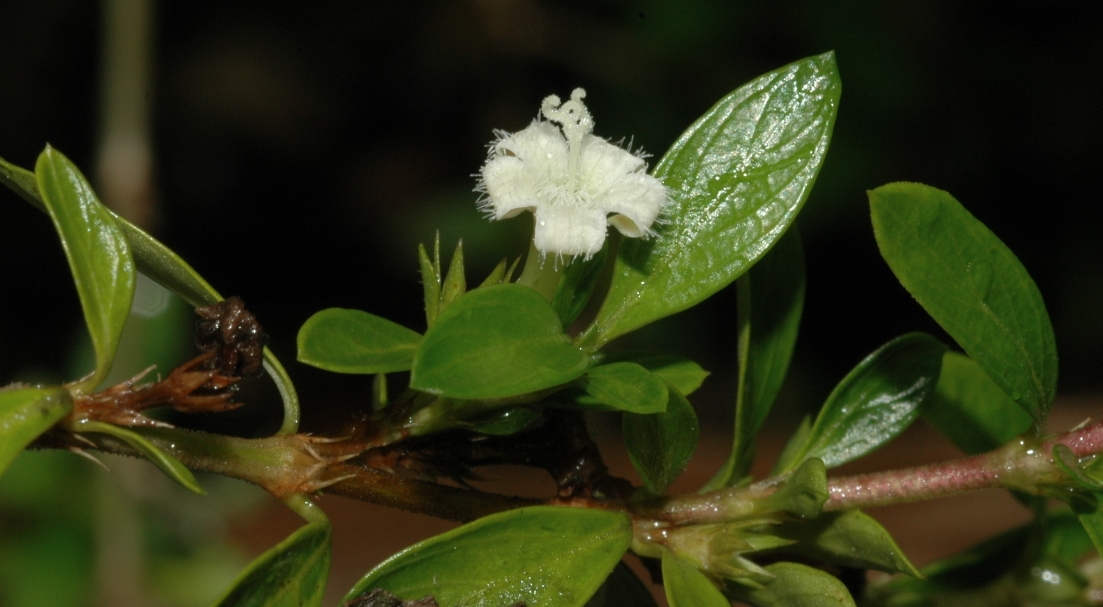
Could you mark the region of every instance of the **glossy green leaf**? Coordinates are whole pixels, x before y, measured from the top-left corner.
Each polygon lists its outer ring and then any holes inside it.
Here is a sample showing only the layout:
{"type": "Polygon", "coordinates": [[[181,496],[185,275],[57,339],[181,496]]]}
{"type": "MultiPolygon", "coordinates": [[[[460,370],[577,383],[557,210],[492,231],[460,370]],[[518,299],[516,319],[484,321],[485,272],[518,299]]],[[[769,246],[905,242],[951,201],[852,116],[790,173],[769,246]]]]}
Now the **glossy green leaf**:
{"type": "MultiPolygon", "coordinates": [[[[179,256],[162,243],[108,209],[107,211],[112,217],[128,243],[136,269],[176,294],[193,306],[208,305],[223,300],[222,296],[179,256]]],[[[299,417],[299,406],[297,394],[291,381],[281,363],[269,349],[264,348],[264,367],[276,385],[284,404],[284,420],[278,434],[292,434],[297,432],[299,417]]],[[[33,173],[9,163],[0,158],[0,181],[40,210],[47,212],[33,173]]]]}
{"type": "Polygon", "coordinates": [[[992,379],[1041,426],[1055,395],[1057,376],[1057,355],[1053,330],[1039,290],[1023,266],[1007,246],[948,193],[917,183],[892,183],[869,192],[874,232],[883,257],[902,284],[934,319],[946,330],[992,379]]]}
{"type": "Polygon", "coordinates": [[[333,372],[361,374],[384,373],[409,370],[422,335],[383,318],[358,310],[331,308],[315,313],[305,322],[298,334],[298,361],[333,372]]]}
{"type": "Polygon", "coordinates": [[[755,438],[774,402],[784,380],[795,345],[803,304],[805,288],[805,273],[803,251],[798,233],[793,226],[778,242],[774,248],[737,281],[738,310],[739,387],[737,395],[733,448],[726,463],[703,489],[708,490],[737,484],[748,475],[753,462],[755,438]]]}
{"type": "Polygon", "coordinates": [[[477,399],[513,396],[552,387],[576,379],[587,369],[588,358],[582,350],[572,344],[563,331],[558,317],[544,298],[530,288],[514,284],[502,284],[473,290],[457,300],[441,313],[422,339],[413,362],[410,385],[418,390],[461,399],[477,399]]]}
{"type": "Polygon", "coordinates": [[[198,484],[192,472],[174,457],[158,447],[137,432],[111,424],[95,421],[82,421],[79,426],[79,432],[95,432],[109,435],[126,443],[144,456],[164,473],[184,487],[198,494],[206,494],[198,484]]]}
{"type": "Polygon", "coordinates": [[[129,314],[135,286],[135,270],[128,243],[111,214],[100,202],[87,181],[74,164],[48,145],[36,162],[36,173],[39,189],[68,259],[96,356],[96,369],[92,376],[79,382],[75,389],[90,392],[105,378],[110,370],[124,325],[129,314]]]}
{"type": "Polygon", "coordinates": [[[231,587],[217,600],[213,603],[211,607],[319,607],[322,603],[331,557],[331,528],[328,522],[314,522],[303,527],[255,560],[240,574],[231,587]]]}
{"type": "Polygon", "coordinates": [[[944,355],[942,369],[934,395],[921,407],[921,416],[967,454],[978,454],[995,449],[1027,431],[1032,420],[971,358],[955,352],[948,352],[944,355]]]}
{"type": "Polygon", "coordinates": [[[527,607],[581,607],[600,586],[627,550],[632,536],[631,522],[625,514],[597,509],[563,508],[535,506],[494,514],[414,545],[386,560],[360,580],[345,598],[346,602],[376,588],[382,588],[407,601],[433,595],[440,605],[466,605],[507,606],[523,601],[527,607]]]}
{"type": "Polygon", "coordinates": [[[728,585],[729,596],[757,607],[855,607],[854,601],[843,583],[833,576],[821,570],[797,563],[781,562],[764,567],[768,572],[775,576],[774,580],[759,590],[733,584],[728,585]]]}
{"type": "Polygon", "coordinates": [[[663,580],[667,601],[670,607],[730,607],[730,602],[722,593],[714,582],[692,564],[678,557],[668,550],[663,550],[662,565],[663,580]]]}
{"type": "Polygon", "coordinates": [[[443,310],[460,296],[466,292],[466,282],[464,266],[463,245],[462,238],[458,243],[451,259],[450,265],[447,273],[443,280],[440,296],[440,304],[438,309],[438,313],[443,310]]]}
{"type": "Polygon", "coordinates": [[[929,335],[921,333],[910,333],[890,341],[864,360],[842,380],[827,399],[802,447],[791,451],[790,459],[779,463],[781,473],[792,468],[808,457],[819,457],[830,468],[860,457],[889,441],[909,426],[918,415],[920,406],[933,392],[939,377],[945,346],[929,335]]]}
{"type": "Polygon", "coordinates": [[[582,379],[582,386],[594,403],[600,403],[612,409],[641,414],[661,413],[666,410],[668,399],[668,384],[659,376],[650,372],[641,365],[630,362],[617,362],[591,368],[582,379]]]}
{"type": "Polygon", "coordinates": [[[710,374],[694,361],[675,354],[640,351],[619,351],[610,353],[600,352],[591,355],[592,365],[607,364],[617,362],[633,362],[643,367],[675,387],[678,391],[687,396],[696,391],[710,374]]]}
{"type": "Polygon", "coordinates": [[[609,291],[594,323],[579,341],[592,350],[615,338],[656,320],[695,305],[739,277],[771,248],[788,228],[808,196],[828,148],[841,88],[832,52],[804,59],[759,77],[728,95],[685,131],[653,170],[669,190],[672,202],[656,229],[657,236],[648,240],[626,239],[620,247],[609,291]]]}
{"type": "Polygon", "coordinates": [[[864,569],[874,569],[891,573],[902,573],[916,577],[921,577],[919,572],[907,558],[886,530],[874,519],[857,510],[826,512],[809,521],[789,522],[770,528],[769,533],[796,542],[774,551],[782,555],[793,555],[814,561],[864,569]]]}
{"type": "Polygon", "coordinates": [[[633,571],[622,560],[586,604],[586,607],[658,607],[650,591],[633,571]]]}
{"type": "Polygon", "coordinates": [[[630,460],[643,481],[645,488],[654,495],[661,495],[684,470],[695,450],[700,434],[698,421],[695,411],[686,398],[672,386],[668,386],[669,392],[666,412],[646,415],[623,413],[622,431],[630,460]]]}
{"type": "Polygon", "coordinates": [[[583,310],[590,299],[608,254],[608,243],[589,259],[573,259],[564,270],[562,276],[552,299],[552,305],[559,317],[565,330],[569,327],[583,310]]]}
{"type": "Polygon", "coordinates": [[[4,473],[16,456],[21,452],[35,439],[48,430],[72,410],[73,404],[68,391],[62,388],[11,388],[0,389],[0,476],[4,473]]]}

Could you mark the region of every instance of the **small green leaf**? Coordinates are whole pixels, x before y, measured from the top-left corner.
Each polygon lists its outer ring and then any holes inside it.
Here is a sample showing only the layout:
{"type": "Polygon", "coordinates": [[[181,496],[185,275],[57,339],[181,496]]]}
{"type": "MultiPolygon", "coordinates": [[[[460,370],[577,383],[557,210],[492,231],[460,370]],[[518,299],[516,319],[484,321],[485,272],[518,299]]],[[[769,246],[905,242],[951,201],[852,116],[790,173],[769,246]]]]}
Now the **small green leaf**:
{"type": "MultiPolygon", "coordinates": [[[[423,286],[427,327],[431,327],[436,319],[439,310],[441,290],[441,279],[439,271],[430,258],[424,246],[419,244],[418,250],[420,270],[423,286]]],[[[437,242],[439,247],[439,232],[437,242]]]]}
{"type": "Polygon", "coordinates": [[[825,464],[818,458],[812,457],[804,460],[778,490],[759,502],[755,509],[756,513],[763,514],[775,512],[787,512],[803,519],[813,519],[820,516],[823,507],[830,495],[829,491],[825,464]]]}
{"type": "Polygon", "coordinates": [[[139,452],[164,473],[184,487],[198,494],[206,494],[198,484],[191,471],[174,457],[159,448],[151,442],[136,432],[121,427],[106,423],[94,421],[85,421],[80,423],[79,430],[83,432],[95,432],[109,435],[126,443],[139,452]]]}
{"type": "Polygon", "coordinates": [[[507,259],[503,258],[478,287],[483,287],[501,283],[506,281],[506,277],[507,259]]]}
{"type": "Polygon", "coordinates": [[[565,330],[569,327],[583,310],[590,299],[608,254],[608,243],[600,251],[588,259],[576,259],[571,261],[564,270],[552,300],[552,305],[559,317],[565,330]]]}
{"type": "Polygon", "coordinates": [[[36,169],[39,191],[61,240],[72,272],[96,355],[96,368],[93,375],[77,384],[78,391],[91,391],[105,378],[110,370],[124,325],[129,314],[135,286],[135,269],[129,246],[111,213],[100,202],[79,169],[59,152],[48,146],[38,158],[36,169]]]}
{"type": "Polygon", "coordinates": [[[464,266],[463,247],[462,238],[458,243],[451,260],[447,274],[444,278],[440,296],[440,304],[438,310],[438,314],[459,297],[466,292],[466,282],[464,266]]]}
{"type": "Polygon", "coordinates": [[[483,434],[498,436],[512,435],[531,426],[540,418],[540,414],[530,409],[523,407],[515,407],[494,412],[486,417],[471,420],[470,430],[483,434]]]}
{"type": "Polygon", "coordinates": [[[21,452],[35,439],[48,430],[72,410],[73,404],[68,392],[62,388],[0,388],[0,476],[4,473],[16,456],[21,452]]]}
{"type": "Polygon", "coordinates": [[[948,352],[944,355],[942,368],[935,393],[921,408],[921,416],[967,454],[979,454],[995,449],[1027,431],[1032,420],[971,358],[955,352],[948,352]]]}
{"type": "Polygon", "coordinates": [[[653,174],[664,182],[673,202],[656,229],[657,237],[648,240],[626,239],[619,250],[610,289],[593,325],[579,339],[589,350],[656,320],[695,305],[739,277],[771,248],[792,222],[809,194],[829,145],[841,88],[832,52],[804,59],[759,77],[728,95],[692,125],[660,160],[653,174]]]}
{"type": "Polygon", "coordinates": [[[728,593],[731,597],[757,607],[855,607],[854,601],[843,583],[833,576],[821,570],[797,563],[781,562],[764,567],[768,572],[775,576],[774,580],[761,589],[753,589],[733,584],[728,585],[728,593]]]}
{"type": "Polygon", "coordinates": [[[665,412],[647,415],[624,413],[622,420],[622,432],[630,460],[643,481],[645,488],[654,495],[661,495],[676,479],[686,467],[697,445],[700,432],[696,413],[686,398],[672,386],[668,385],[669,395],[665,412]]]}
{"type": "Polygon", "coordinates": [[[1099,500],[1100,507],[1094,512],[1078,514],[1078,519],[1087,535],[1091,540],[1098,554],[1103,555],[1103,500],[1099,500]]]}
{"type": "Polygon", "coordinates": [[[917,416],[921,405],[935,389],[946,347],[928,334],[910,333],[893,340],[876,351],[864,360],[842,380],[829,397],[820,412],[804,444],[779,472],[784,472],[809,457],[820,457],[829,469],[860,457],[892,439],[909,426],[917,416]]]}
{"type": "Polygon", "coordinates": [[[1057,376],[1057,356],[1053,329],[1038,288],[1010,249],[948,193],[919,183],[891,183],[869,192],[874,232],[883,257],[906,289],[1004,391],[1042,426],[1055,395],[1057,376]]]}
{"type": "Polygon", "coordinates": [[[727,462],[702,490],[706,491],[736,484],[748,475],[754,458],[754,440],[774,402],[784,380],[795,345],[803,304],[805,288],[805,272],[802,245],[795,225],[778,242],[774,248],[737,281],[738,308],[739,388],[737,395],[733,447],[727,462]]]}
{"type": "Polygon", "coordinates": [[[666,410],[669,390],[665,381],[638,364],[629,362],[617,362],[591,368],[582,379],[583,388],[594,401],[615,410],[620,410],[640,414],[660,413],[666,410]]]}
{"type": "Polygon", "coordinates": [[[388,389],[386,375],[385,373],[376,373],[373,378],[372,391],[372,399],[373,411],[379,411],[385,408],[389,403],[388,389]]]}
{"type": "Polygon", "coordinates": [[[576,379],[587,369],[588,357],[581,349],[573,345],[563,332],[558,317],[541,295],[528,287],[514,284],[503,284],[476,289],[462,296],[441,313],[423,338],[414,357],[410,385],[414,389],[460,399],[480,399],[513,396],[552,387],[576,379]]]}
{"type": "Polygon", "coordinates": [[[1070,447],[1062,444],[1057,444],[1052,449],[1051,456],[1053,461],[1069,478],[1083,489],[1098,493],[1103,493],[1103,483],[1090,475],[1083,470],[1079,459],[1070,447]]]}
{"type": "Polygon", "coordinates": [[[631,522],[626,514],[596,509],[566,508],[535,506],[494,514],[414,545],[386,560],[360,580],[345,597],[346,602],[380,587],[407,601],[433,595],[440,605],[511,605],[523,601],[527,607],[581,607],[599,587],[623,556],[632,538],[631,522]]]}
{"type": "Polygon", "coordinates": [[[634,572],[621,560],[606,580],[599,588],[591,599],[586,603],[586,607],[658,607],[649,590],[634,572]]]}
{"type": "Polygon", "coordinates": [[[385,373],[409,370],[422,335],[386,319],[358,310],[331,308],[316,313],[305,322],[298,334],[298,361],[333,372],[361,374],[385,373]]]}
{"type": "Polygon", "coordinates": [[[920,573],[907,558],[886,530],[874,519],[857,510],[829,512],[807,521],[789,522],[770,528],[768,533],[797,542],[773,551],[782,555],[791,555],[841,566],[865,569],[874,569],[891,573],[902,573],[915,577],[921,577],[920,573]]]}
{"type": "Polygon", "coordinates": [[[695,566],[678,557],[668,550],[663,550],[662,561],[663,582],[669,607],[730,607],[731,603],[722,593],[715,583],[695,566]]]}
{"type": "Polygon", "coordinates": [[[222,596],[213,603],[211,607],[319,607],[322,603],[326,582],[330,568],[332,531],[328,522],[315,522],[302,527],[282,542],[263,554],[249,565],[222,596]]]}
{"type": "Polygon", "coordinates": [[[696,391],[710,374],[694,361],[675,354],[640,351],[619,351],[610,353],[600,352],[591,355],[592,365],[607,364],[617,362],[632,362],[638,364],[675,387],[678,391],[687,396],[696,391]]]}

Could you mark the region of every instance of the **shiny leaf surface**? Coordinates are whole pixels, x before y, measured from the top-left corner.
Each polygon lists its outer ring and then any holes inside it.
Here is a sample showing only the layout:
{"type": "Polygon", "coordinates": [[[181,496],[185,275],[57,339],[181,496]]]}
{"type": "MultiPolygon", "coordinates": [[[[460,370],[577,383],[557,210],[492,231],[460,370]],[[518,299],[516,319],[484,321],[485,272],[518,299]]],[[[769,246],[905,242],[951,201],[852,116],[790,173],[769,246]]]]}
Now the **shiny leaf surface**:
{"type": "Polygon", "coordinates": [[[743,586],[729,585],[729,595],[739,600],[758,607],[854,607],[855,603],[845,586],[835,577],[821,570],[797,563],[781,562],[764,567],[768,572],[776,578],[762,589],[750,589],[743,586]]]}
{"type": "Polygon", "coordinates": [[[331,559],[331,528],[328,522],[315,522],[302,527],[282,542],[263,554],[241,573],[230,589],[221,597],[213,603],[211,607],[319,607],[322,602],[331,559]]]}
{"type": "MultiPolygon", "coordinates": [[[[666,410],[669,390],[665,381],[638,364],[629,362],[618,362],[591,368],[582,379],[582,386],[593,402],[605,405],[610,409],[626,411],[639,414],[661,413],[666,410]]],[[[589,401],[581,400],[584,404],[589,401]]]]}
{"type": "Polygon", "coordinates": [[[802,60],[759,77],[725,97],[682,134],[653,170],[668,189],[672,202],[651,240],[626,239],[618,252],[611,287],[593,324],[579,342],[593,350],[614,338],[656,320],[695,305],[739,277],[771,248],[793,221],[811,190],[830,142],[841,88],[832,52],[802,60]]]}
{"type": "Polygon", "coordinates": [[[868,192],[875,235],[883,257],[906,289],[1004,391],[1042,426],[1055,395],[1057,376],[1057,354],[1052,326],[1039,290],[1023,266],[1007,246],[948,193],[917,183],[892,183],[868,192]]]}
{"type": "Polygon", "coordinates": [[[870,355],[845,377],[828,398],[800,449],[793,450],[789,460],[779,463],[782,472],[791,469],[808,457],[819,457],[830,468],[860,457],[892,439],[909,426],[918,415],[920,406],[934,390],[939,377],[945,346],[932,337],[922,333],[911,333],[893,340],[870,355]]]}
{"type": "Polygon", "coordinates": [[[358,582],[346,597],[346,601],[377,588],[382,588],[407,601],[431,595],[442,605],[507,606],[523,601],[527,607],[582,607],[618,563],[628,547],[632,534],[630,519],[624,514],[601,510],[537,506],[513,510],[492,515],[416,544],[386,560],[358,582]]]}
{"type": "Polygon", "coordinates": [[[781,555],[795,555],[807,559],[863,569],[874,569],[891,573],[902,573],[920,578],[920,573],[907,558],[886,530],[874,519],[857,510],[823,513],[811,520],[785,523],[771,528],[768,532],[779,537],[797,542],[776,550],[781,555]]]}
{"type": "Polygon", "coordinates": [[[618,362],[632,362],[638,364],[675,387],[678,391],[687,396],[696,391],[710,374],[694,361],[675,354],[626,350],[608,353],[602,352],[595,353],[591,357],[594,365],[618,362]]]}
{"type": "Polygon", "coordinates": [[[72,162],[53,148],[47,147],[38,158],[36,169],[38,188],[65,251],[79,296],[96,357],[96,367],[93,376],[78,382],[76,390],[91,391],[105,378],[110,370],[124,325],[129,314],[136,282],[135,269],[129,245],[110,212],[99,201],[88,182],[72,162]]]}

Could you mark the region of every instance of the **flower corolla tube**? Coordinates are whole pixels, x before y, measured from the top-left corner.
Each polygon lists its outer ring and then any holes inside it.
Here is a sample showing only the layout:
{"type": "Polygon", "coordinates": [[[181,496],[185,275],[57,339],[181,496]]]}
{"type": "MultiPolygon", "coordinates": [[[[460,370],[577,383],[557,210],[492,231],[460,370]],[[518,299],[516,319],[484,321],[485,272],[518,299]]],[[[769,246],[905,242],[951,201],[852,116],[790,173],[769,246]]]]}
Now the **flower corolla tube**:
{"type": "Polygon", "coordinates": [[[524,211],[532,211],[535,216],[534,246],[541,253],[558,257],[591,256],[601,249],[606,235],[606,225],[611,224],[628,237],[647,237],[668,200],[667,191],[659,180],[647,173],[643,158],[592,134],[594,122],[583,102],[585,91],[578,87],[565,103],[553,94],[542,101],[541,112],[545,120],[535,120],[530,126],[516,133],[497,132],[481,174],[478,190],[484,192],[479,207],[496,220],[514,216],[524,211]]]}

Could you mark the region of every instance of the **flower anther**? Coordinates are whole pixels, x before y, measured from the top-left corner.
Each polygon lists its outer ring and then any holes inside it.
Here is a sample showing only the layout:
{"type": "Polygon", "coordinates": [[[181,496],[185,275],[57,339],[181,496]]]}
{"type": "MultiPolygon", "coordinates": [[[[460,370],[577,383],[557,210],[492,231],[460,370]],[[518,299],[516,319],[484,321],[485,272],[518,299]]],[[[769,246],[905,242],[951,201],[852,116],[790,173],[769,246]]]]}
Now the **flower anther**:
{"type": "Polygon", "coordinates": [[[668,200],[667,191],[658,179],[647,174],[643,158],[592,134],[594,121],[582,100],[587,93],[578,87],[565,103],[555,94],[544,99],[540,109],[544,118],[515,133],[498,132],[482,171],[478,189],[485,193],[479,205],[494,220],[512,217],[524,211],[532,211],[535,216],[534,246],[540,253],[564,257],[582,256],[588,258],[601,249],[609,223],[629,237],[647,237],[668,200]]]}

